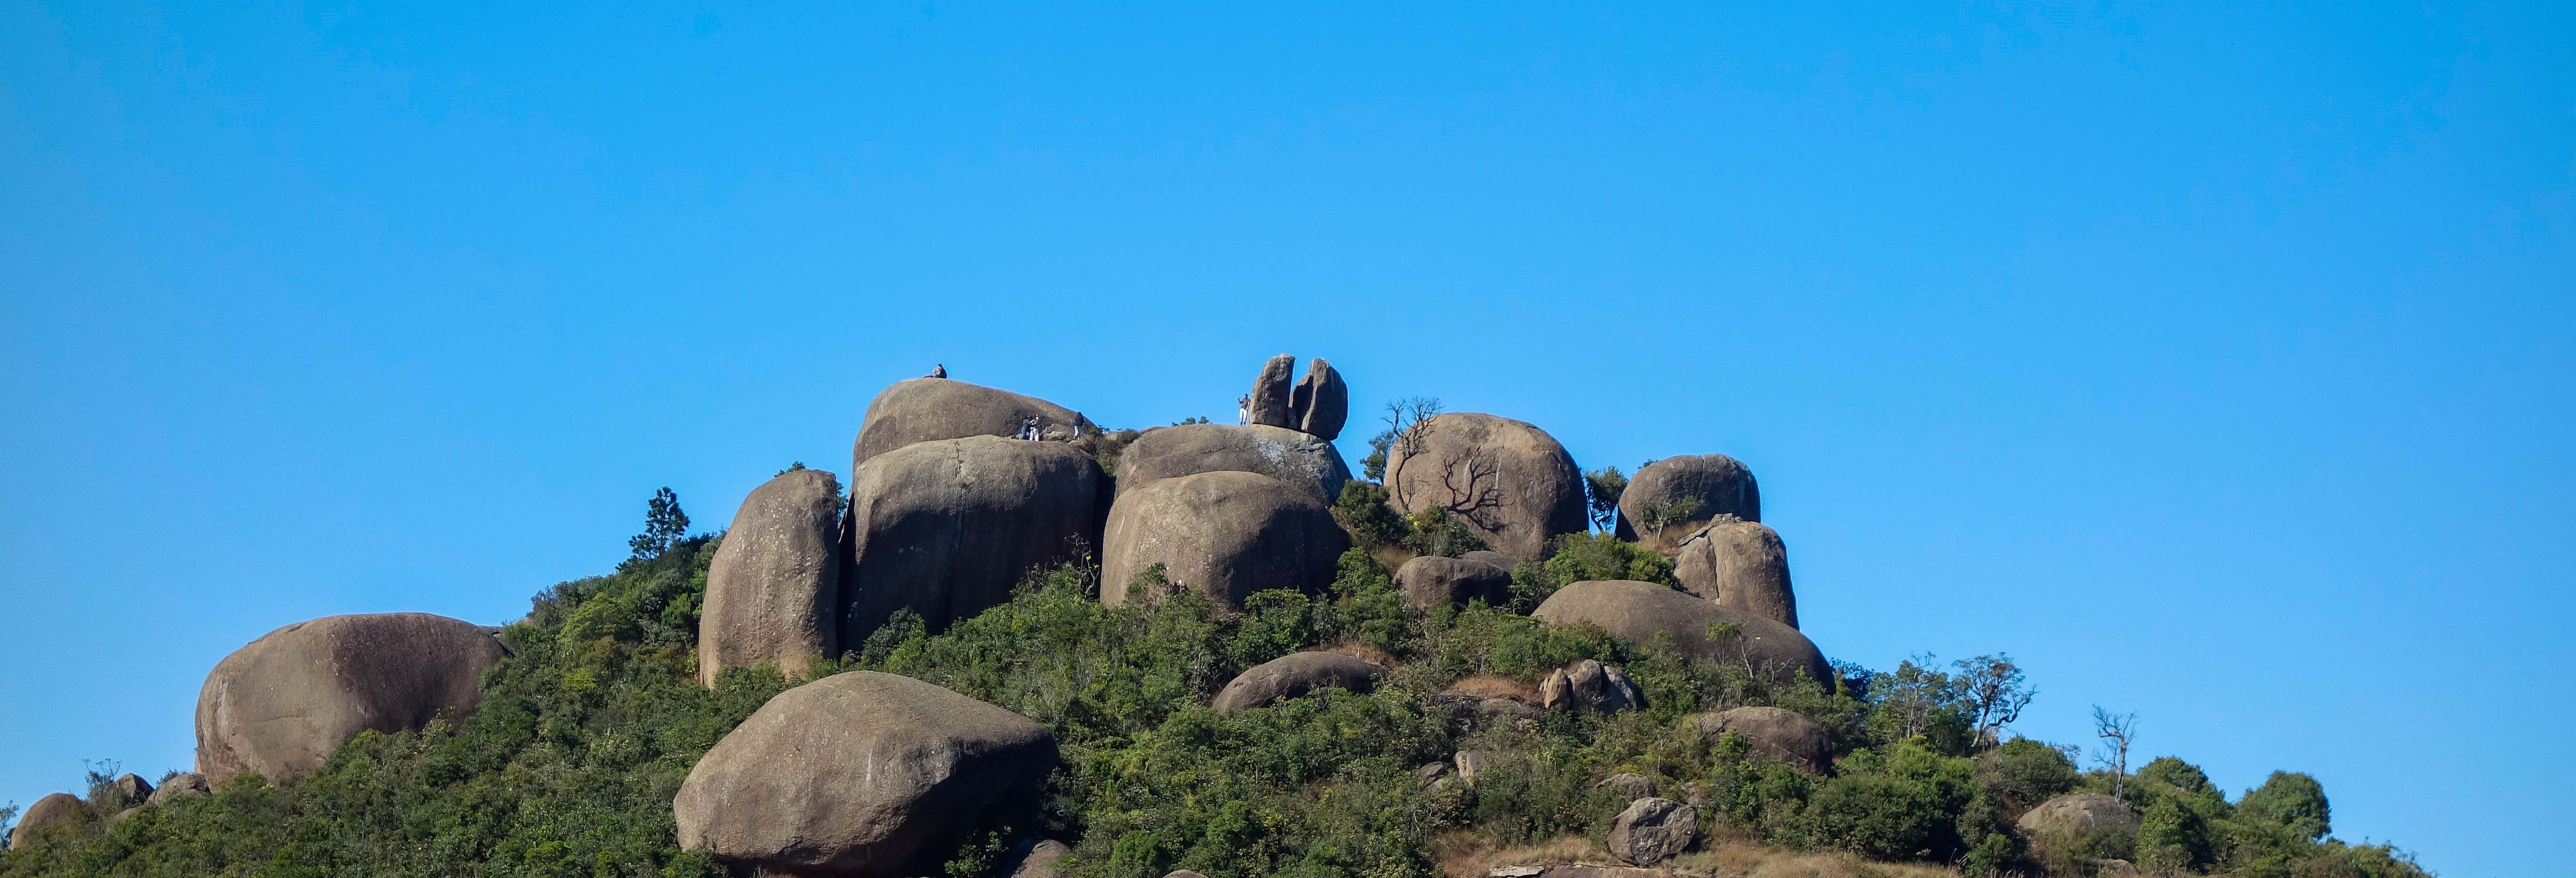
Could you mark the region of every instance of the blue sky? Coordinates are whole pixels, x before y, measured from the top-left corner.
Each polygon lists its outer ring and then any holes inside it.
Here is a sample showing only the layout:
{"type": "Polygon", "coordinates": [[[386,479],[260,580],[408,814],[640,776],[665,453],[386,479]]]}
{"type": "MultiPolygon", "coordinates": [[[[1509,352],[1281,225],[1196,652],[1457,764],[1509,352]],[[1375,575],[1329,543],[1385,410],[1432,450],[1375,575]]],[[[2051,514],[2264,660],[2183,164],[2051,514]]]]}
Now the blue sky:
{"type": "Polygon", "coordinates": [[[2042,689],[2020,731],[2087,745],[2092,704],[2140,713],[2145,755],[2181,754],[2240,792],[2277,767],[2319,776],[2344,839],[2396,840],[2446,876],[2537,874],[2556,868],[2576,772],[2562,757],[2576,559],[2576,14],[2563,4],[1790,4],[1569,9],[1514,6],[1009,8],[944,4],[379,6],[0,3],[0,611],[0,802],[29,803],[104,757],[149,774],[189,764],[195,689],[221,655],[275,626],[328,613],[419,609],[499,624],[548,584],[610,568],[656,487],[671,485],[705,528],[791,459],[840,472],[867,399],[941,361],[959,378],[1047,396],[1115,427],[1224,415],[1270,353],[1332,358],[1362,407],[1413,394],[1539,423],[1590,467],[1720,451],[1752,465],[1795,566],[1803,622],[1829,656],[1886,668],[1910,653],[2010,652],[2042,689]]]}

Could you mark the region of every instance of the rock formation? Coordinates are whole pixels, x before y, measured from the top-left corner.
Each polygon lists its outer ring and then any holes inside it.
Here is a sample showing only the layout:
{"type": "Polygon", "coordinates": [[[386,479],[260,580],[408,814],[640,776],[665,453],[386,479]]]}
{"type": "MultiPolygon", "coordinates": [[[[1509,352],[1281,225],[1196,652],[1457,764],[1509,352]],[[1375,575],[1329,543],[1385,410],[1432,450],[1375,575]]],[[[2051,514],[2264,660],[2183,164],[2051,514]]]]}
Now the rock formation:
{"type": "Polygon", "coordinates": [[[137,806],[148,802],[155,791],[155,786],[134,773],[123,773],[110,782],[118,799],[127,807],[137,806]]]}
{"type": "Polygon", "coordinates": [[[1654,792],[1654,784],[1650,778],[1634,773],[1617,773],[1593,784],[1594,788],[1611,790],[1617,792],[1630,801],[1652,796],[1654,792]]]}
{"type": "Polygon", "coordinates": [[[709,570],[699,630],[699,678],[712,687],[720,670],[768,662],[791,676],[806,673],[814,660],[838,656],[840,649],[841,500],[839,483],[832,473],[807,469],[785,472],[751,492],[735,515],[709,570]]]}
{"type": "Polygon", "coordinates": [[[1797,630],[1746,611],[1716,604],[1657,584],[1623,580],[1577,582],[1559,589],[1532,613],[1552,625],[1591,624],[1639,644],[1649,641],[1656,632],[1668,632],[1684,655],[1743,664],[1786,686],[1801,672],[1822,684],[1831,685],[1831,669],[1817,648],[1797,630]],[[1734,626],[1735,634],[1712,638],[1709,628],[1716,622],[1734,626]]]}
{"type": "Polygon", "coordinates": [[[1239,609],[1245,596],[1264,589],[1314,590],[1331,581],[1336,560],[1351,543],[1324,505],[1303,491],[1256,473],[1220,471],[1159,480],[1133,491],[1123,491],[1112,508],[1103,542],[1101,600],[1114,606],[1126,601],[1128,586],[1153,565],[1160,564],[1169,583],[1197,589],[1222,606],[1239,609]]]}
{"type": "Polygon", "coordinates": [[[1770,527],[1730,515],[1721,515],[1683,541],[1677,551],[1674,576],[1686,591],[1724,606],[1745,610],[1795,628],[1799,626],[1784,544],[1770,527]]]}
{"type": "Polygon", "coordinates": [[[1801,714],[1777,707],[1747,706],[1696,715],[1685,721],[1713,740],[1730,731],[1745,737],[1752,754],[1788,762],[1800,772],[1821,775],[1830,765],[1830,735],[1824,727],[1801,714]]]}
{"type": "Polygon", "coordinates": [[[70,794],[58,792],[46,795],[31,805],[20,816],[10,834],[10,847],[14,849],[23,848],[32,843],[40,832],[48,830],[76,831],[96,822],[98,818],[84,801],[70,794]]]}
{"type": "Polygon", "coordinates": [[[1453,412],[1436,415],[1414,426],[1390,448],[1386,481],[1395,510],[1410,514],[1437,507],[1447,507],[1495,549],[1520,559],[1545,559],[1553,535],[1584,531],[1588,525],[1582,474],[1559,442],[1529,423],[1478,413],[1453,412]]]}
{"type": "Polygon", "coordinates": [[[1258,375],[1251,392],[1248,410],[1250,424],[1273,426],[1294,429],[1300,426],[1295,414],[1292,382],[1295,359],[1292,355],[1283,353],[1267,360],[1258,375]]]}
{"type": "Polygon", "coordinates": [[[1067,441],[1088,433],[1091,424],[1079,413],[1043,399],[950,379],[918,378],[896,382],[873,399],[868,408],[853,448],[853,481],[859,465],[875,456],[918,442],[979,436],[1017,437],[1029,416],[1039,417],[1041,436],[1052,441],[1067,441]]]}
{"type": "Polygon", "coordinates": [[[1420,556],[1407,561],[1393,574],[1395,583],[1411,603],[1426,610],[1444,603],[1464,604],[1471,600],[1483,600],[1487,605],[1499,607],[1510,603],[1511,571],[1485,562],[1432,556],[1420,556]]]}
{"type": "Polygon", "coordinates": [[[459,620],[419,612],[331,616],[289,625],[266,634],[219,661],[204,683],[196,710],[197,770],[215,784],[242,771],[255,771],[276,782],[319,767],[343,742],[368,729],[389,733],[419,729],[438,717],[462,718],[480,706],[479,679],[506,651],[488,630],[459,620]]]}
{"type": "Polygon", "coordinates": [[[1011,712],[908,677],[864,671],[838,674],[781,692],[715,745],[690,772],[673,803],[681,847],[706,852],[737,870],[866,877],[921,874],[958,831],[975,824],[1006,798],[1033,794],[1057,762],[1056,742],[1042,726],[1011,712]]]}
{"type": "Polygon", "coordinates": [[[1375,678],[1387,672],[1385,667],[1354,657],[1331,652],[1299,652],[1266,662],[1244,671],[1226,685],[1213,699],[1210,706],[1218,714],[1268,706],[1277,701],[1301,696],[1317,689],[1340,688],[1356,693],[1366,693],[1373,688],[1375,678]]]}
{"type": "Polygon", "coordinates": [[[181,796],[211,794],[213,789],[204,776],[194,772],[180,772],[167,779],[147,797],[147,803],[156,805],[181,796]]]}
{"type": "Polygon", "coordinates": [[[1650,797],[1635,800],[1615,818],[1606,840],[1609,851],[1624,861],[1641,866],[1659,863],[1686,850],[1696,840],[1697,812],[1691,806],[1669,799],[1650,797]]]}
{"type": "Polygon", "coordinates": [[[1329,441],[1337,438],[1347,419],[1348,391],[1340,375],[1325,359],[1316,358],[1310,361],[1307,375],[1292,393],[1292,409],[1297,420],[1296,429],[1329,441]]]}
{"type": "Polygon", "coordinates": [[[1642,696],[1621,669],[1589,658],[1547,674],[1540,685],[1542,705],[1547,709],[1586,710],[1601,713],[1612,713],[1644,706],[1642,696]]]}
{"type": "Polygon", "coordinates": [[[1615,534],[1621,539],[1641,542],[1669,554],[1670,546],[1719,515],[1731,514],[1748,521],[1759,522],[1761,515],[1758,487],[1750,469],[1736,459],[1720,454],[1669,457],[1642,467],[1630,480],[1619,500],[1615,534]],[[1659,506],[1668,513],[1682,509],[1691,510],[1681,520],[1664,524],[1658,536],[1645,526],[1659,506]]]}
{"type": "Polygon", "coordinates": [[[1474,561],[1490,564],[1508,572],[1516,568],[1521,562],[1513,556],[1490,550],[1474,550],[1462,553],[1459,557],[1461,560],[1474,561]]]}
{"type": "Polygon", "coordinates": [[[2045,842],[2050,836],[2071,839],[2096,831],[2135,833],[2141,824],[2139,813],[2113,796],[2096,793],[2074,793],[2054,797],[2032,808],[2016,821],[2016,825],[2035,840],[2045,842]]]}
{"type": "Polygon", "coordinates": [[[1268,476],[1310,494],[1329,506],[1352,476],[1342,456],[1329,441],[1292,429],[1262,425],[1190,424],[1147,430],[1128,445],[1118,458],[1117,490],[1122,494],[1164,479],[1217,471],[1240,471],[1268,476]]]}
{"type": "Polygon", "coordinates": [[[1099,541],[1096,527],[1101,481],[1097,463],[1072,445],[985,436],[919,442],[871,458],[853,475],[850,521],[852,563],[842,590],[847,610],[840,642],[852,648],[899,609],[913,609],[933,632],[1009,599],[1013,587],[1033,567],[1072,558],[1099,541]]]}
{"type": "Polygon", "coordinates": [[[1057,864],[1074,853],[1073,848],[1057,840],[1032,838],[1023,841],[1004,857],[998,873],[1009,878],[1058,878],[1065,873],[1057,864]]]}

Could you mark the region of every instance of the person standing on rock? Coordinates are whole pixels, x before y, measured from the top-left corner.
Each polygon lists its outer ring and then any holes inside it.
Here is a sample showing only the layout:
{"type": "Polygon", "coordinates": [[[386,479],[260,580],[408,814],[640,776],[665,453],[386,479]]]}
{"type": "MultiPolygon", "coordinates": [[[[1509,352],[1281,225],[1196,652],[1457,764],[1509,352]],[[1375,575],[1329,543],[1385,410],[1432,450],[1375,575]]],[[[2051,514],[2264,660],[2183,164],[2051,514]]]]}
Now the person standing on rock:
{"type": "Polygon", "coordinates": [[[1249,424],[1250,406],[1250,395],[1246,394],[1238,397],[1238,425],[1245,425],[1249,424]]]}
{"type": "Polygon", "coordinates": [[[1030,414],[1024,420],[1019,438],[1035,442],[1041,438],[1040,419],[1036,414],[1030,414]]]}

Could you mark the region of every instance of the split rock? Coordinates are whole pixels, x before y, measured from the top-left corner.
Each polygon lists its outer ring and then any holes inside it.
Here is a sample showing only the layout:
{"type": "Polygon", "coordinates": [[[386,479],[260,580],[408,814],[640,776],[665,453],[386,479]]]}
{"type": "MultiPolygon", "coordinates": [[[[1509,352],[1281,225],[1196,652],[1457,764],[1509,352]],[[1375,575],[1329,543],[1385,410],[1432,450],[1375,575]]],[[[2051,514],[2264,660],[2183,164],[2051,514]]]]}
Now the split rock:
{"type": "Polygon", "coordinates": [[[1348,392],[1340,374],[1324,359],[1316,358],[1310,361],[1307,375],[1293,391],[1292,406],[1297,418],[1297,429],[1329,441],[1337,438],[1347,420],[1348,392]]]}
{"type": "Polygon", "coordinates": [[[1282,353],[1266,361],[1257,378],[1250,394],[1249,411],[1249,423],[1295,429],[1299,426],[1294,413],[1292,379],[1296,359],[1291,355],[1282,353]]]}

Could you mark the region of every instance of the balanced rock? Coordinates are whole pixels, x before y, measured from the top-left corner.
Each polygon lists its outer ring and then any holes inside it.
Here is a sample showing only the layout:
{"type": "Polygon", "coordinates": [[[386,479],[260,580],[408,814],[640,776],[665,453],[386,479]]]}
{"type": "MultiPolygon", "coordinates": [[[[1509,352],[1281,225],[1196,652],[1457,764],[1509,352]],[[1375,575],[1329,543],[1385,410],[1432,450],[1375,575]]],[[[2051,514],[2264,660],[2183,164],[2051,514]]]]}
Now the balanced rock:
{"type": "Polygon", "coordinates": [[[1674,575],[1686,591],[1722,605],[1747,611],[1795,628],[1799,625],[1784,545],[1775,531],[1768,526],[1729,515],[1721,515],[1683,541],[1678,550],[1674,575]]]}
{"type": "Polygon", "coordinates": [[[785,691],[767,702],[705,755],[683,781],[674,803],[680,845],[688,850],[705,852],[740,871],[765,870],[796,875],[899,876],[934,867],[954,832],[978,823],[1005,798],[1033,794],[1057,762],[1056,742],[1042,726],[1009,711],[906,676],[860,671],[834,675],[785,691]]]}
{"type": "Polygon", "coordinates": [[[899,609],[914,610],[932,632],[1009,600],[1013,587],[1034,567],[1076,558],[1098,540],[1096,527],[1101,481],[1098,464],[1072,445],[985,436],[919,442],[867,459],[853,476],[850,522],[852,565],[842,588],[847,612],[840,643],[855,646],[899,609]]]}
{"type": "Polygon", "coordinates": [[[1051,839],[1032,838],[1022,842],[1006,855],[998,872],[1009,878],[1057,878],[1066,872],[1057,865],[1065,858],[1072,855],[1074,850],[1065,843],[1051,839]]]}
{"type": "Polygon", "coordinates": [[[816,660],[839,655],[841,490],[833,473],[803,468],[784,473],[752,491],[734,517],[709,569],[699,631],[699,673],[701,682],[712,687],[720,670],[769,663],[791,676],[805,674],[816,660]]]}
{"type": "Polygon", "coordinates": [[[1752,754],[1780,760],[1807,774],[1822,774],[1830,764],[1830,735],[1823,726],[1801,714],[1777,707],[1747,706],[1696,715],[1688,720],[1702,734],[1714,739],[1732,731],[1745,738],[1752,754]]]}
{"type": "Polygon", "coordinates": [[[1046,400],[1007,391],[948,379],[918,378],[896,382],[870,402],[854,445],[852,470],[874,456],[919,442],[975,436],[1019,437],[1028,417],[1037,416],[1042,439],[1065,442],[1087,434],[1091,425],[1081,414],[1046,400]]]}
{"type": "Polygon", "coordinates": [[[1196,589],[1223,607],[1238,608],[1251,593],[1269,589],[1315,590],[1331,580],[1338,556],[1350,547],[1349,538],[1322,503],[1304,491],[1263,475],[1248,472],[1220,471],[1159,480],[1132,491],[1122,491],[1112,508],[1103,540],[1102,600],[1114,606],[1125,602],[1129,585],[1157,563],[1170,583],[1196,589]]]}
{"type": "Polygon", "coordinates": [[[1342,456],[1332,444],[1319,437],[1288,428],[1263,425],[1192,424],[1152,429],[1141,434],[1118,458],[1117,491],[1124,493],[1167,478],[1219,471],[1249,472],[1267,476],[1306,492],[1326,504],[1332,503],[1352,476],[1342,456]]]}
{"type": "Polygon", "coordinates": [[[1297,429],[1329,441],[1337,438],[1347,419],[1348,391],[1340,375],[1324,358],[1311,359],[1307,375],[1292,392],[1292,409],[1297,420],[1297,429]]]}
{"type": "Polygon", "coordinates": [[[332,616],[293,624],[268,633],[219,661],[204,683],[195,714],[197,771],[216,783],[243,771],[254,771],[275,782],[318,768],[343,743],[366,729],[389,733],[420,729],[441,716],[456,720],[474,712],[480,705],[479,683],[483,672],[501,659],[506,651],[490,630],[455,619],[418,612],[332,616]]]}
{"type": "Polygon", "coordinates": [[[2054,797],[2025,812],[2015,823],[2029,836],[2044,843],[2053,836],[2065,840],[2074,840],[2096,832],[2136,833],[2141,823],[2139,813],[2115,797],[2097,793],[2074,793],[2054,797]]]}
{"type": "Polygon", "coordinates": [[[1609,852],[1627,862],[1643,866],[1661,862],[1683,852],[1696,840],[1697,812],[1690,806],[1670,799],[1648,797],[1634,800],[1614,821],[1606,839],[1609,852]]]}
{"type": "Polygon", "coordinates": [[[1375,678],[1387,672],[1385,667],[1354,657],[1331,652],[1299,652],[1266,662],[1244,671],[1226,685],[1211,702],[1211,710],[1222,714],[1269,706],[1277,701],[1301,696],[1318,689],[1340,688],[1356,693],[1366,693],[1373,687],[1375,678]]]}
{"type": "Polygon", "coordinates": [[[211,794],[214,790],[203,775],[193,772],[179,772],[167,779],[149,795],[146,801],[150,804],[162,804],[171,799],[182,796],[211,794]]]}
{"type": "Polygon", "coordinates": [[[1257,377],[1249,397],[1249,423],[1295,429],[1299,426],[1295,415],[1292,383],[1295,358],[1289,354],[1282,353],[1266,361],[1257,377]]]}
{"type": "Polygon", "coordinates": [[[1471,600],[1482,600],[1489,606],[1504,606],[1510,602],[1511,571],[1485,562],[1432,556],[1420,556],[1407,561],[1395,572],[1394,581],[1411,603],[1426,610],[1445,603],[1464,604],[1471,600]]]}
{"type": "Polygon", "coordinates": [[[1669,634],[1684,655],[1742,665],[1787,686],[1801,673],[1823,685],[1832,685],[1831,668],[1814,645],[1795,629],[1753,613],[1703,600],[1661,585],[1627,580],[1580,581],[1557,590],[1531,614],[1552,625],[1591,624],[1641,645],[1660,632],[1669,634]]]}
{"type": "Polygon", "coordinates": [[[1644,542],[1666,553],[1672,544],[1719,515],[1731,514],[1748,521],[1761,520],[1758,486],[1749,468],[1734,458],[1720,454],[1677,456],[1650,463],[1636,472],[1619,498],[1616,534],[1621,539],[1644,542]],[[1661,522],[1660,530],[1649,528],[1650,521],[1685,510],[1678,520],[1661,522]]]}
{"type": "Polygon", "coordinates": [[[1588,710],[1600,713],[1611,713],[1643,706],[1642,696],[1621,669],[1592,659],[1585,659],[1551,672],[1540,684],[1542,704],[1548,709],[1588,710]]]}
{"type": "Polygon", "coordinates": [[[1588,526],[1583,477],[1570,456],[1556,440],[1532,424],[1482,413],[1437,414],[1413,426],[1390,448],[1386,482],[1394,508],[1406,515],[1446,507],[1494,548],[1519,559],[1541,559],[1547,555],[1552,536],[1580,532],[1588,526]]]}
{"type": "Polygon", "coordinates": [[[22,849],[34,841],[38,833],[48,830],[74,831],[97,822],[97,817],[83,800],[70,794],[58,792],[46,795],[31,805],[21,814],[10,835],[10,848],[22,849]]]}

